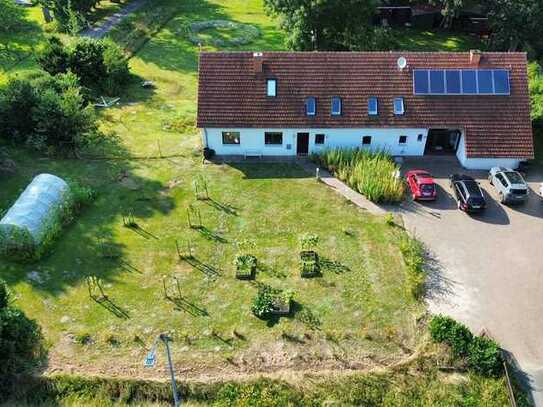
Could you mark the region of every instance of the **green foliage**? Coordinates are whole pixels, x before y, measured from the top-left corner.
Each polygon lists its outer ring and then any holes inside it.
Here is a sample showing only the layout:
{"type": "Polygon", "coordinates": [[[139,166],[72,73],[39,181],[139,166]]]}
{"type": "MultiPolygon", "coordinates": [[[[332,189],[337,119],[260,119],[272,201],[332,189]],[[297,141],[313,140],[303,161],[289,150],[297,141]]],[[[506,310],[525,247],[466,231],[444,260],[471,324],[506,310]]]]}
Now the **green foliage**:
{"type": "Polygon", "coordinates": [[[10,302],[11,298],[8,287],[6,282],[2,280],[0,280],[0,311],[1,311],[8,307],[8,306],[10,302]]]}
{"type": "Polygon", "coordinates": [[[467,327],[446,316],[439,315],[432,318],[429,328],[432,339],[436,342],[440,342],[448,344],[456,357],[464,357],[468,355],[469,351],[469,346],[473,339],[473,335],[467,327]]]}
{"type": "Polygon", "coordinates": [[[24,313],[18,309],[11,306],[7,303],[7,288],[5,282],[0,280],[1,293],[4,297],[3,306],[0,306],[0,353],[2,356],[2,363],[0,363],[0,377],[2,377],[2,383],[0,383],[0,391],[2,390],[2,386],[12,381],[15,376],[23,373],[34,366],[41,361],[44,354],[41,330],[35,321],[28,319],[24,313]]]}
{"type": "Polygon", "coordinates": [[[85,23],[86,19],[86,14],[101,0],[37,0],[41,5],[49,8],[54,14],[57,24],[59,30],[62,31],[76,34],[85,23]]]}
{"type": "Polygon", "coordinates": [[[273,288],[267,285],[262,285],[259,290],[253,301],[252,310],[254,315],[262,319],[266,319],[270,317],[275,310],[277,310],[280,305],[289,305],[294,296],[294,292],[291,290],[284,290],[273,288]]]}
{"type": "Polygon", "coordinates": [[[368,49],[373,44],[372,39],[381,35],[382,29],[377,30],[372,26],[371,21],[375,13],[377,2],[373,0],[265,0],[266,9],[273,14],[280,16],[282,28],[288,33],[287,42],[288,47],[295,50],[341,50],[358,49],[368,49]]]}
{"type": "Polygon", "coordinates": [[[265,407],[303,405],[300,394],[295,391],[287,385],[283,383],[272,381],[268,379],[258,381],[245,384],[229,383],[221,387],[217,394],[216,399],[213,405],[217,407],[246,406],[260,406],[265,407]]]}
{"type": "Polygon", "coordinates": [[[305,233],[299,237],[299,245],[301,250],[304,251],[313,251],[316,249],[319,242],[319,236],[315,234],[305,233]]]}
{"type": "MultiPolygon", "coordinates": [[[[25,25],[24,14],[23,8],[19,6],[12,0],[0,0],[0,35],[4,35],[11,34],[21,29],[25,25]]],[[[8,44],[0,44],[6,47],[8,47],[8,44]]]]}
{"type": "Polygon", "coordinates": [[[38,62],[44,70],[53,75],[70,71],[76,74],[83,86],[90,89],[99,94],[116,95],[128,81],[130,77],[128,62],[121,49],[116,44],[109,40],[98,40],[87,38],[80,38],[69,46],[64,46],[57,37],[51,37],[43,50],[38,57],[38,62]]]}
{"type": "Polygon", "coordinates": [[[438,315],[433,318],[429,324],[429,328],[432,339],[436,342],[445,343],[449,345],[455,357],[466,358],[469,367],[477,373],[487,377],[499,377],[502,373],[502,359],[498,345],[493,340],[483,337],[479,337],[473,336],[469,329],[464,325],[446,316],[438,315]]]}
{"type": "Polygon", "coordinates": [[[543,39],[540,34],[540,23],[543,18],[543,3],[539,0],[525,0],[521,1],[513,0],[490,0],[484,3],[488,11],[489,23],[491,28],[492,34],[490,38],[490,47],[495,50],[502,51],[512,51],[523,50],[528,52],[531,57],[540,58],[543,54],[543,39]]]}
{"type": "Polygon", "coordinates": [[[399,202],[403,200],[404,190],[404,185],[402,180],[395,175],[399,172],[399,168],[388,154],[382,151],[373,151],[358,149],[330,149],[313,156],[314,161],[325,167],[331,171],[340,179],[345,182],[351,187],[364,195],[373,202],[381,203],[388,202],[399,202]]]}
{"type": "Polygon", "coordinates": [[[469,365],[473,370],[482,375],[492,377],[492,376],[497,377],[503,373],[503,363],[499,348],[495,341],[484,337],[474,337],[469,346],[468,361],[469,365]]]}
{"type": "Polygon", "coordinates": [[[274,295],[273,290],[270,286],[264,285],[259,290],[253,301],[252,310],[253,314],[258,317],[262,319],[269,317],[274,309],[274,295]]]}
{"type": "Polygon", "coordinates": [[[33,80],[21,79],[13,79],[0,89],[0,136],[13,144],[25,144],[37,150],[49,153],[72,151],[86,146],[95,139],[97,132],[96,118],[93,108],[86,104],[78,86],[77,79],[73,74],[68,73],[55,76],[43,75],[33,80]]]}
{"type": "Polygon", "coordinates": [[[395,226],[395,220],[394,216],[391,212],[387,212],[384,217],[385,223],[389,226],[395,226]]]}
{"type": "Polygon", "coordinates": [[[529,84],[529,88],[531,100],[531,116],[533,121],[540,123],[543,121],[543,73],[542,68],[540,64],[536,62],[531,62],[528,66],[529,84]]]}
{"type": "Polygon", "coordinates": [[[419,299],[424,295],[424,287],[426,276],[424,251],[424,247],[422,243],[416,239],[409,237],[406,233],[402,233],[400,240],[399,245],[406,267],[407,272],[408,286],[414,298],[419,299]]]}

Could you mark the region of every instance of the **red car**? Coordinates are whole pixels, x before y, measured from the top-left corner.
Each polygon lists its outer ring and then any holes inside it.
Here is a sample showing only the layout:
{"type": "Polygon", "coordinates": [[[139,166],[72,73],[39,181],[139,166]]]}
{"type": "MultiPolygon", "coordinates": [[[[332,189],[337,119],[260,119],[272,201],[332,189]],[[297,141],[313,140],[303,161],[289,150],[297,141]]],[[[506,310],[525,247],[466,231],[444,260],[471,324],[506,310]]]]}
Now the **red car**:
{"type": "Polygon", "coordinates": [[[406,179],[412,194],[413,200],[435,200],[437,197],[437,191],[435,183],[433,178],[427,171],[423,170],[413,170],[406,173],[406,179]]]}

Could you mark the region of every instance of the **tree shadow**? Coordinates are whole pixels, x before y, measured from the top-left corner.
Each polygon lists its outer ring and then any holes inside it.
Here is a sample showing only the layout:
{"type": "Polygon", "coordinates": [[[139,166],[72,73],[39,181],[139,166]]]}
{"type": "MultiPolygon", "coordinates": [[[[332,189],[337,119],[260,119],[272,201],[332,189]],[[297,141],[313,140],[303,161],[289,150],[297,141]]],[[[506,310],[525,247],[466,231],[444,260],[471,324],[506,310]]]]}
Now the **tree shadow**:
{"type": "MultiPolygon", "coordinates": [[[[0,278],[5,279],[11,286],[26,280],[36,291],[57,295],[69,288],[79,285],[80,281],[89,275],[98,275],[104,282],[113,281],[119,273],[136,271],[137,267],[128,261],[123,235],[132,232],[122,227],[122,214],[128,207],[136,218],[143,221],[157,214],[166,215],[176,207],[175,200],[165,192],[166,186],[162,182],[140,175],[148,166],[147,161],[118,159],[80,159],[43,157],[39,154],[23,148],[10,147],[6,147],[9,157],[17,164],[17,172],[11,176],[0,178],[0,213],[10,207],[36,174],[49,173],[62,178],[77,181],[80,185],[90,186],[96,193],[96,199],[78,213],[70,224],[63,226],[50,251],[40,261],[30,264],[15,263],[0,258],[0,278]]],[[[121,143],[114,143],[116,151],[126,151],[121,143]]],[[[137,230],[150,239],[152,234],[141,228],[137,230]]],[[[95,152],[91,146],[89,153],[95,152]]]]}

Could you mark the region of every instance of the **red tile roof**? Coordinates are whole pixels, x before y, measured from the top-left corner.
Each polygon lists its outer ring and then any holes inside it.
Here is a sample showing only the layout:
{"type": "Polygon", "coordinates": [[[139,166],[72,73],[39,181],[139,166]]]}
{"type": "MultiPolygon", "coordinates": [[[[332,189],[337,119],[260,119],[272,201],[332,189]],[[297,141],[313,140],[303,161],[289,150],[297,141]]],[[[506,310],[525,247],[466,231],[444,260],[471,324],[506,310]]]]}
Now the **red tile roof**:
{"type": "Polygon", "coordinates": [[[387,127],[410,128],[461,128],[465,130],[468,157],[493,158],[506,157],[522,159],[534,157],[527,74],[527,61],[525,53],[483,53],[479,68],[504,68],[510,70],[511,96],[414,96],[413,91],[412,69],[417,68],[472,68],[469,53],[375,52],[362,53],[312,52],[303,53],[287,52],[264,52],[263,57],[263,73],[255,74],[253,53],[248,52],[201,53],[199,67],[198,128],[378,128],[387,127]],[[343,114],[339,117],[330,116],[331,96],[341,96],[343,103],[343,114]],[[313,117],[305,116],[304,99],[309,96],[317,97],[317,114],[313,117]],[[371,96],[379,97],[379,117],[369,117],[367,111],[367,99],[371,96]],[[403,96],[405,101],[405,116],[393,115],[393,98],[403,96]],[[277,78],[277,98],[266,97],[266,78],[277,78]],[[397,67],[397,59],[401,56],[407,57],[408,67],[401,72],[397,67]]]}

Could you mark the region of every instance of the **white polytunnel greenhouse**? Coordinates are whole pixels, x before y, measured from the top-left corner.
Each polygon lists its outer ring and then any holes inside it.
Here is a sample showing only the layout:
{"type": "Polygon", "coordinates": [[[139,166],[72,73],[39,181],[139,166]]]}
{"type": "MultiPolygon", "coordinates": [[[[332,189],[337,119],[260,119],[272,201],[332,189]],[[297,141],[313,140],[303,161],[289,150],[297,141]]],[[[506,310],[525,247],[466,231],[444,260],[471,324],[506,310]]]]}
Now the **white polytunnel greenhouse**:
{"type": "Polygon", "coordinates": [[[58,226],[61,221],[63,207],[69,202],[70,192],[70,187],[65,181],[58,177],[50,174],[41,174],[35,177],[0,221],[0,247],[6,251],[10,251],[25,247],[32,246],[36,247],[43,243],[52,229],[58,226]]]}

